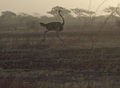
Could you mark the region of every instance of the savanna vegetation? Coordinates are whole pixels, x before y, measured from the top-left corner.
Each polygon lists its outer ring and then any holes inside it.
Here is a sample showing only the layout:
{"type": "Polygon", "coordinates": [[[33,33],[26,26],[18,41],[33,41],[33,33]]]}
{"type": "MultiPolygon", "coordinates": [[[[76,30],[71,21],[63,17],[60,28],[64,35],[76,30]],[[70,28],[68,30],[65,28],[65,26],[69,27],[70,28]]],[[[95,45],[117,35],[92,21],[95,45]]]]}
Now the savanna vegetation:
{"type": "Polygon", "coordinates": [[[31,15],[24,13],[17,14],[11,11],[2,11],[0,18],[0,88],[81,88],[119,88],[120,86],[120,56],[119,52],[120,52],[120,7],[109,7],[104,9],[105,15],[96,15],[96,12],[84,9],[78,8],[69,9],[58,6],[55,6],[50,11],[46,12],[52,16],[39,16],[31,15]],[[45,42],[41,42],[45,28],[40,26],[40,22],[48,23],[55,21],[62,21],[58,14],[58,9],[61,9],[65,20],[65,24],[64,29],[60,34],[61,38],[64,40],[65,44],[63,45],[56,37],[56,32],[49,32],[47,35],[47,39],[45,42]]]}

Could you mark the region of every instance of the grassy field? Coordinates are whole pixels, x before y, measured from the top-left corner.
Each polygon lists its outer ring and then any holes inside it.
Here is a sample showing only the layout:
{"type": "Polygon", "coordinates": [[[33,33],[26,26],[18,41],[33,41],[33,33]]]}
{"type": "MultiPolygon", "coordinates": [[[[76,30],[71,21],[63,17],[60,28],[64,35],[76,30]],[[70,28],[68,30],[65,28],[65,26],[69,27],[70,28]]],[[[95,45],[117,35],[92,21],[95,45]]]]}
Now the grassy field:
{"type": "Polygon", "coordinates": [[[118,30],[108,30],[104,31],[92,30],[94,31],[85,30],[70,32],[72,31],[66,31],[61,33],[61,38],[65,41],[64,46],[57,38],[55,33],[53,32],[48,33],[47,38],[45,42],[41,42],[41,40],[43,36],[43,32],[41,32],[37,30],[38,31],[24,32],[20,31],[16,32],[11,32],[5,31],[0,33],[0,88],[81,88],[119,88],[120,86],[120,53],[119,55],[120,49],[120,31],[118,30]]]}

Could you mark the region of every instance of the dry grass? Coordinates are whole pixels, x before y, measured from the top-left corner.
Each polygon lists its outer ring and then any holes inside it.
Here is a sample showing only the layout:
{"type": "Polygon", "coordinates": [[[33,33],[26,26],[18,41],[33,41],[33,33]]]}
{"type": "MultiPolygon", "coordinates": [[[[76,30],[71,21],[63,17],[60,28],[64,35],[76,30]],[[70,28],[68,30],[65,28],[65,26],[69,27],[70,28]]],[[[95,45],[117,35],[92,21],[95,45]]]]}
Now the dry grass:
{"type": "Polygon", "coordinates": [[[41,32],[27,33],[18,33],[20,32],[15,33],[9,32],[11,33],[1,33],[0,36],[0,88],[89,88],[102,88],[119,88],[120,86],[120,75],[119,77],[120,69],[120,63],[119,65],[120,57],[119,53],[120,51],[120,41],[119,30],[115,29],[107,30],[100,32],[95,28],[91,31],[87,29],[83,30],[75,31],[80,28],[76,28],[74,32],[67,31],[70,29],[66,29],[66,31],[62,33],[61,32],[61,36],[64,40],[66,45],[64,45],[56,38],[56,34],[54,32],[47,35],[47,39],[45,42],[41,42],[42,36],[41,32]],[[91,49],[92,45],[92,38],[94,41],[95,45],[95,49],[91,49]]]}

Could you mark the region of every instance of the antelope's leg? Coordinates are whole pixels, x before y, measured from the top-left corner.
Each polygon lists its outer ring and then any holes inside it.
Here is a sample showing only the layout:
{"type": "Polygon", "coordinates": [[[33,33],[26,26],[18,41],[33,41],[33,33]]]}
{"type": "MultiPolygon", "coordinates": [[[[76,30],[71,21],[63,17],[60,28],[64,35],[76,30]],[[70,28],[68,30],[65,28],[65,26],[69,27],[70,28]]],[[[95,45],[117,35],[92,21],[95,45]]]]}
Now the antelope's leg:
{"type": "Polygon", "coordinates": [[[56,34],[59,40],[63,43],[65,42],[60,38],[59,31],[56,31],[56,34]]]}
{"type": "Polygon", "coordinates": [[[48,32],[48,30],[47,29],[44,33],[42,42],[43,41],[47,40],[46,39],[46,35],[48,32]]]}

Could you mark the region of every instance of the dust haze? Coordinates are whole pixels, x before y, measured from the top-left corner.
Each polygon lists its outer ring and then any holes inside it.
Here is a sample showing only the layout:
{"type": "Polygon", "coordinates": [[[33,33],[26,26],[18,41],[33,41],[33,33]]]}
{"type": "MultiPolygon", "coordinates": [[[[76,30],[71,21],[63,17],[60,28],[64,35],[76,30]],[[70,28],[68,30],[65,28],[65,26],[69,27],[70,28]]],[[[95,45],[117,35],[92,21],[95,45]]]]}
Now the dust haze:
{"type": "MultiPolygon", "coordinates": [[[[1,0],[0,3],[0,10],[2,11],[4,10],[8,10],[20,13],[21,12],[30,13],[28,14],[39,13],[41,15],[47,14],[45,13],[53,7],[56,6],[60,6],[71,9],[72,8],[81,8],[88,9],[89,7],[89,0],[75,0],[77,1],[73,0],[11,0],[13,1],[7,0],[1,0]]],[[[100,9],[100,11],[104,8],[108,7],[109,6],[117,6],[117,5],[120,1],[118,0],[107,0],[104,4],[100,9]]],[[[103,2],[103,0],[91,0],[91,9],[94,10],[99,6],[99,4],[103,2]]]]}
{"type": "Polygon", "coordinates": [[[0,13],[1,11],[0,20],[0,88],[119,88],[120,86],[120,7],[119,0],[4,0],[0,0],[0,13]]]}

